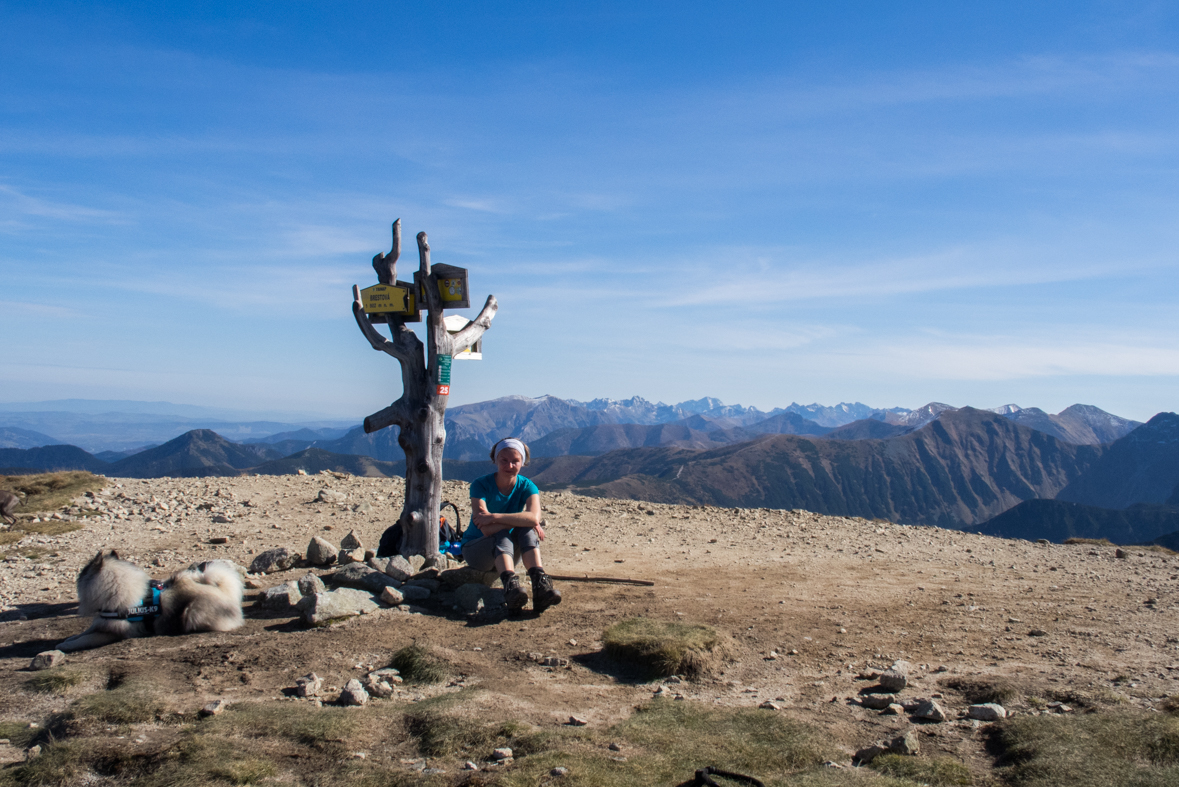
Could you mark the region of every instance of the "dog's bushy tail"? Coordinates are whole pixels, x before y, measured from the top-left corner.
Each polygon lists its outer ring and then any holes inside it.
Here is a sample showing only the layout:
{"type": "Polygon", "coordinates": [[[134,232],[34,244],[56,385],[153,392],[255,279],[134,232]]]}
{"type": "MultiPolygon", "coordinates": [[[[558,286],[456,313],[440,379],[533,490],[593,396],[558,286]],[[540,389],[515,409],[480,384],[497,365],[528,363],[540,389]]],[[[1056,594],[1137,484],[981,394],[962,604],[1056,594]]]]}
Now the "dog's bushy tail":
{"type": "Polygon", "coordinates": [[[173,578],[171,590],[175,595],[175,605],[179,612],[182,631],[186,633],[197,631],[228,631],[241,627],[243,620],[241,605],[244,588],[242,581],[234,567],[222,561],[213,561],[206,564],[203,570],[187,570],[179,573],[173,578]]]}

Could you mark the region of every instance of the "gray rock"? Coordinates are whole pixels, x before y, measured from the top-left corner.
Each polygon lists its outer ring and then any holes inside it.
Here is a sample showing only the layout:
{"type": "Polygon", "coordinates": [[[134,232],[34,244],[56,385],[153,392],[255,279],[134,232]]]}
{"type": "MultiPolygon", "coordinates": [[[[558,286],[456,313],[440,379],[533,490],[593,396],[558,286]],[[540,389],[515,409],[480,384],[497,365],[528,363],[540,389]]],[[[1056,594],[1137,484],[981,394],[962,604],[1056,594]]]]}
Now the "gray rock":
{"type": "Polygon", "coordinates": [[[48,669],[58,666],[64,663],[66,659],[65,653],[59,650],[49,650],[37,654],[31,661],[28,669],[36,671],[48,669]]]}
{"type": "Polygon", "coordinates": [[[492,588],[480,583],[468,583],[458,588],[455,592],[455,604],[463,611],[467,613],[476,613],[484,608],[497,608],[504,603],[502,589],[492,588]]]}
{"type": "Polygon", "coordinates": [[[566,767],[562,766],[558,766],[550,770],[550,775],[554,777],[564,777],[568,775],[571,771],[566,767]]]}
{"type": "Polygon", "coordinates": [[[371,696],[379,698],[386,698],[391,697],[394,693],[394,689],[390,683],[382,679],[375,679],[370,675],[368,680],[365,685],[365,688],[371,696]]]}
{"type": "Polygon", "coordinates": [[[312,538],[308,546],[306,555],[308,563],[319,566],[328,565],[336,561],[338,553],[337,549],[328,541],[318,536],[312,538]]]}
{"type": "Polygon", "coordinates": [[[913,711],[914,717],[918,719],[936,722],[946,721],[947,715],[945,711],[936,700],[930,699],[921,699],[913,711]]]}
{"type": "Polygon", "coordinates": [[[340,550],[343,551],[363,550],[364,548],[361,541],[354,531],[350,531],[340,542],[340,550]]]}
{"type": "Polygon", "coordinates": [[[493,749],[492,755],[493,759],[500,761],[513,759],[513,749],[506,747],[493,749]]]}
{"type": "Polygon", "coordinates": [[[918,736],[914,730],[908,730],[903,734],[895,738],[890,742],[889,749],[891,753],[910,756],[914,756],[918,754],[920,750],[920,744],[918,736]]]}
{"type": "Polygon", "coordinates": [[[336,620],[368,613],[380,609],[371,594],[365,591],[346,588],[304,597],[296,607],[306,624],[318,626],[336,620]]]}
{"type": "Polygon", "coordinates": [[[261,608],[276,610],[286,610],[297,605],[304,595],[293,580],[267,589],[260,595],[257,603],[261,608]]]}
{"type": "Polygon", "coordinates": [[[432,593],[437,592],[441,586],[441,584],[437,579],[423,578],[413,578],[405,584],[411,586],[424,587],[432,593]]]}
{"type": "Polygon", "coordinates": [[[346,501],[347,497],[344,493],[329,489],[322,489],[317,496],[317,501],[328,503],[342,503],[346,501]]]}
{"type": "Polygon", "coordinates": [[[372,504],[368,501],[363,501],[353,507],[353,511],[359,513],[364,514],[371,513],[373,509],[372,504]]]}
{"type": "Polygon", "coordinates": [[[398,670],[390,667],[386,667],[370,672],[367,677],[370,680],[383,680],[393,685],[402,684],[403,680],[398,670]]]}
{"type": "Polygon", "coordinates": [[[874,744],[869,746],[862,748],[856,752],[853,759],[861,765],[865,765],[869,763],[878,756],[888,752],[887,748],[877,744],[874,744]]]}
{"type": "Polygon", "coordinates": [[[256,556],[249,568],[249,573],[254,574],[262,573],[267,574],[290,569],[300,559],[300,555],[286,547],[281,547],[268,550],[256,556]]]}
{"type": "Polygon", "coordinates": [[[401,555],[391,556],[384,570],[385,574],[399,581],[404,582],[410,579],[416,572],[410,563],[401,555]]]}
{"type": "Polygon", "coordinates": [[[758,705],[758,709],[779,710],[782,708],[778,704],[769,700],[767,700],[758,705]]]}
{"type": "Polygon", "coordinates": [[[323,680],[313,672],[296,680],[296,695],[302,697],[315,697],[319,695],[323,685],[323,680]]]}
{"type": "Polygon", "coordinates": [[[364,549],[355,549],[351,550],[341,550],[337,556],[337,562],[341,565],[345,565],[353,563],[365,563],[366,558],[364,549]]]}
{"type": "Polygon", "coordinates": [[[398,606],[404,602],[404,596],[395,586],[389,585],[382,589],[378,597],[380,602],[390,606],[398,606]]]}
{"type": "Polygon", "coordinates": [[[312,595],[326,590],[326,586],[318,576],[312,573],[309,573],[299,579],[297,584],[300,592],[304,595],[312,595]]]}
{"type": "Polygon", "coordinates": [[[878,680],[879,684],[884,691],[892,693],[896,693],[902,691],[908,684],[908,678],[911,665],[905,661],[897,661],[887,670],[882,673],[878,680]]]}
{"type": "Polygon", "coordinates": [[[431,592],[426,588],[418,586],[405,585],[400,590],[403,596],[404,600],[408,602],[424,601],[431,597],[431,592]]]}
{"type": "Polygon", "coordinates": [[[996,703],[984,703],[972,705],[967,709],[967,714],[968,718],[989,722],[1003,719],[1007,717],[1007,711],[1003,706],[996,703]]]}
{"type": "Polygon", "coordinates": [[[411,575],[420,572],[427,562],[427,559],[421,555],[411,555],[406,558],[413,569],[411,575]]]}
{"type": "Polygon", "coordinates": [[[345,685],[340,695],[339,700],[340,704],[352,706],[363,706],[369,701],[369,694],[358,679],[350,679],[345,685]]]}
{"type": "Polygon", "coordinates": [[[880,715],[899,716],[904,715],[905,711],[904,707],[901,705],[896,703],[892,703],[882,710],[880,715]]]}
{"type": "Polygon", "coordinates": [[[365,590],[371,593],[381,593],[385,587],[396,586],[397,582],[393,578],[379,572],[364,563],[351,563],[338,570],[329,576],[329,581],[336,585],[355,588],[365,590]]]}
{"type": "Polygon", "coordinates": [[[388,566],[390,558],[386,557],[374,557],[367,558],[366,563],[375,570],[384,573],[387,566],[388,566]]]}
{"type": "Polygon", "coordinates": [[[448,569],[439,573],[439,581],[445,586],[451,589],[457,589],[467,584],[481,584],[489,587],[495,584],[499,574],[495,571],[481,572],[466,566],[448,569]]]}
{"type": "Polygon", "coordinates": [[[208,703],[200,709],[199,715],[207,717],[210,716],[218,715],[224,711],[228,706],[228,702],[222,699],[218,699],[208,703]]]}
{"type": "Polygon", "coordinates": [[[895,700],[891,694],[866,694],[860,696],[860,702],[863,707],[878,710],[886,709],[895,700]]]}

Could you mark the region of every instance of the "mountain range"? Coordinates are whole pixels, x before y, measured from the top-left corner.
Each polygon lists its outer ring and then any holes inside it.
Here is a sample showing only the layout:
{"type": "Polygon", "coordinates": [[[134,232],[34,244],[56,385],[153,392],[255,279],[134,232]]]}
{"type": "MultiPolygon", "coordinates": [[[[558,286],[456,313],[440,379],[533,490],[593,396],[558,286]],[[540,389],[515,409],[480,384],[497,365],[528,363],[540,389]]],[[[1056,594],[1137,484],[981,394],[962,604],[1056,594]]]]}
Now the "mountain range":
{"type": "MultiPolygon", "coordinates": [[[[846,515],[1056,539],[1101,531],[1121,539],[1162,536],[1172,520],[1167,505],[1179,506],[1179,416],[1163,412],[1143,426],[1087,405],[1075,405],[1057,414],[1010,405],[987,411],[932,403],[916,410],[878,410],[859,404],[792,406],[767,413],[706,398],[671,406],[634,399],[579,402],[550,397],[509,397],[450,409],[444,475],[467,480],[490,471],[486,448],[497,438],[515,433],[530,442],[534,460],[527,473],[545,489],[574,487],[584,494],[722,506],[796,508],[846,515]]],[[[90,454],[72,445],[27,446],[50,436],[11,425],[0,430],[0,471],[85,469],[118,477],[312,473],[327,469],[369,476],[397,476],[405,471],[395,428],[371,434],[328,426],[286,429],[236,442],[208,429],[195,429],[147,450],[90,454]]]]}

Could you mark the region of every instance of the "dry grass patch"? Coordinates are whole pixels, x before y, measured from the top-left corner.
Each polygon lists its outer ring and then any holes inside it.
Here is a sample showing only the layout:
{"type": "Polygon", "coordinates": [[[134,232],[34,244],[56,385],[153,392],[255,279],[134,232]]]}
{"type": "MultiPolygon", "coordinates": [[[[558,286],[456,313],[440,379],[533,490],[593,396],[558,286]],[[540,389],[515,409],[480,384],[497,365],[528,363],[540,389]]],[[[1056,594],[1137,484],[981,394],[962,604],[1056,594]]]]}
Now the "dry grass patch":
{"type": "Polygon", "coordinates": [[[1067,716],[1022,716],[1005,722],[999,727],[998,742],[1002,749],[1007,781],[1021,787],[1054,787],[1059,784],[1075,787],[1171,787],[1179,783],[1179,719],[1168,715],[1125,711],[1109,711],[1067,716]]]}
{"type": "Polygon", "coordinates": [[[22,476],[0,476],[0,488],[24,493],[27,497],[17,510],[22,513],[33,513],[57,510],[66,505],[74,498],[87,492],[95,492],[105,487],[108,481],[104,478],[84,471],[69,471],[22,476]]]}
{"type": "Polygon", "coordinates": [[[531,727],[518,722],[488,722],[465,715],[432,709],[408,712],[405,717],[406,729],[417,740],[420,752],[429,757],[460,756],[473,759],[487,759],[493,749],[503,746],[512,747],[517,756],[541,748],[535,745],[528,746],[526,739],[530,737],[531,727]]]}
{"type": "Polygon", "coordinates": [[[951,678],[941,681],[942,685],[960,693],[968,704],[995,703],[1002,705],[1008,705],[1021,697],[1023,692],[1016,682],[1009,678],[998,676],[971,676],[951,678]]]}
{"type": "Polygon", "coordinates": [[[872,759],[869,765],[870,768],[883,775],[896,777],[932,787],[952,787],[960,785],[972,785],[973,781],[968,768],[960,762],[950,757],[928,758],[908,756],[896,754],[884,754],[872,759]]]}
{"type": "Polygon", "coordinates": [[[1109,546],[1115,546],[1108,538],[1099,538],[1101,539],[1078,537],[1071,537],[1062,542],[1067,545],[1086,545],[1109,546]]]}
{"type": "Polygon", "coordinates": [[[80,728],[96,723],[106,725],[129,725],[156,721],[164,718],[169,709],[167,704],[156,688],[146,678],[134,678],[126,680],[112,679],[107,690],[86,695],[74,701],[55,721],[56,728],[80,728]]]}
{"type": "MultiPolygon", "coordinates": [[[[595,731],[588,728],[564,728],[552,734],[536,752],[517,760],[512,770],[489,783],[514,787],[544,783],[549,770],[562,765],[571,771],[561,782],[571,786],[650,787],[680,784],[691,779],[696,769],[710,765],[759,778],[768,785],[834,785],[847,783],[846,773],[822,767],[825,760],[844,758],[818,730],[774,712],[758,709],[712,708],[695,702],[658,699],[638,709],[629,719],[607,730],[595,731]],[[610,742],[622,742],[622,757],[607,748],[610,742]]],[[[880,787],[913,783],[879,779],[872,782],[880,787]]]]}
{"type": "Polygon", "coordinates": [[[322,748],[332,748],[348,742],[362,725],[376,722],[368,708],[361,710],[345,708],[320,707],[307,703],[272,702],[234,704],[221,714],[201,722],[200,730],[205,733],[224,736],[240,736],[246,738],[281,738],[297,744],[322,748]]]}
{"type": "Polygon", "coordinates": [[[37,673],[26,681],[25,685],[32,690],[43,693],[63,694],[70,689],[83,683],[87,678],[86,674],[78,670],[63,667],[46,670],[37,673]]]}
{"type": "Polygon", "coordinates": [[[0,738],[8,739],[14,747],[24,748],[31,745],[33,741],[42,731],[39,727],[30,728],[28,722],[14,721],[0,722],[0,738]]]}
{"type": "Polygon", "coordinates": [[[405,682],[413,684],[431,684],[441,682],[450,675],[448,663],[429,647],[415,643],[400,649],[392,657],[390,666],[398,671],[405,682]]]}
{"type": "Polygon", "coordinates": [[[691,678],[701,677],[717,671],[723,663],[731,658],[732,649],[727,640],[713,628],[708,625],[658,621],[636,616],[608,627],[602,637],[606,653],[611,657],[659,676],[681,675],[691,678]]]}

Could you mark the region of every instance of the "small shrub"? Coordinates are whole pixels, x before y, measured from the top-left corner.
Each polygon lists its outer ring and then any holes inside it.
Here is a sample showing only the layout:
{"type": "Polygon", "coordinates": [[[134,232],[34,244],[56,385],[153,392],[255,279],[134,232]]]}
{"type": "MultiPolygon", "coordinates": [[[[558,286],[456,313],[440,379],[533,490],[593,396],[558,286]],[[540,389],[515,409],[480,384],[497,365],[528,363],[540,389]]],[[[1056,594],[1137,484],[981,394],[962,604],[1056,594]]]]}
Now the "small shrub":
{"type": "Polygon", "coordinates": [[[923,758],[893,754],[884,754],[875,758],[869,763],[869,767],[883,775],[906,779],[933,787],[951,787],[957,785],[971,785],[973,781],[969,771],[965,765],[949,757],[933,758],[923,758]]]}
{"type": "Polygon", "coordinates": [[[446,662],[434,653],[427,647],[415,643],[400,649],[393,655],[390,666],[398,670],[406,683],[428,684],[437,683],[447,678],[450,673],[446,662]]]}
{"type": "Polygon", "coordinates": [[[1115,546],[1109,539],[1105,538],[1095,539],[1097,538],[1071,537],[1062,542],[1067,545],[1087,545],[1110,546],[1115,546]]]}
{"type": "Polygon", "coordinates": [[[656,621],[640,616],[622,621],[609,627],[602,636],[606,653],[616,659],[635,665],[659,676],[679,675],[698,677],[714,672],[730,655],[730,648],[718,632],[708,625],[656,621]]]}
{"type": "Polygon", "coordinates": [[[477,755],[487,756],[491,750],[500,746],[510,746],[515,748],[514,741],[517,735],[522,735],[529,729],[524,725],[511,722],[497,724],[455,714],[429,710],[406,714],[405,721],[408,731],[417,740],[421,752],[430,757],[440,757],[470,751],[477,755]]]}
{"type": "Polygon", "coordinates": [[[65,668],[40,671],[26,682],[26,686],[32,690],[44,693],[52,693],[61,694],[85,681],[85,674],[79,671],[65,668]]]}
{"type": "Polygon", "coordinates": [[[952,678],[943,682],[946,687],[961,693],[966,701],[971,704],[986,703],[1009,704],[1020,697],[1022,692],[1014,682],[1007,678],[995,676],[977,676],[973,677],[952,678]]]}

